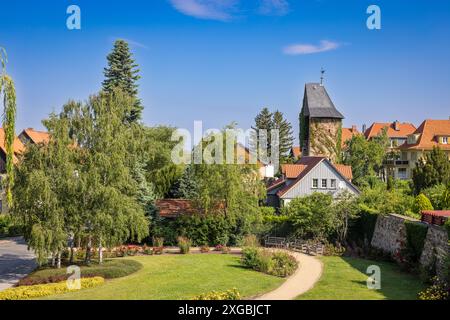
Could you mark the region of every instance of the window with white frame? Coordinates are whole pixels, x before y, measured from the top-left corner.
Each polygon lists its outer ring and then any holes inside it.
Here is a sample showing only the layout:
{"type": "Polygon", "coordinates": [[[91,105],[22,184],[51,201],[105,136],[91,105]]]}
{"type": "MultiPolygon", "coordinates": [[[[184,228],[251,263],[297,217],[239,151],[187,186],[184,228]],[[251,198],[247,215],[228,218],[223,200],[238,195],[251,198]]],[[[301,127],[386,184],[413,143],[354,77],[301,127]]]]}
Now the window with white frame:
{"type": "Polygon", "coordinates": [[[319,184],[318,179],[313,179],[312,183],[312,187],[316,189],[318,188],[318,182],[319,184]]]}
{"type": "Polygon", "coordinates": [[[448,144],[448,136],[447,138],[446,136],[442,138],[442,143],[444,144],[448,144]]]}
{"type": "Polygon", "coordinates": [[[336,189],[337,185],[336,183],[336,179],[331,179],[331,184],[330,185],[331,189],[336,189]]]}
{"type": "Polygon", "coordinates": [[[327,179],[322,179],[322,182],[321,187],[323,188],[327,188],[327,179]]]}

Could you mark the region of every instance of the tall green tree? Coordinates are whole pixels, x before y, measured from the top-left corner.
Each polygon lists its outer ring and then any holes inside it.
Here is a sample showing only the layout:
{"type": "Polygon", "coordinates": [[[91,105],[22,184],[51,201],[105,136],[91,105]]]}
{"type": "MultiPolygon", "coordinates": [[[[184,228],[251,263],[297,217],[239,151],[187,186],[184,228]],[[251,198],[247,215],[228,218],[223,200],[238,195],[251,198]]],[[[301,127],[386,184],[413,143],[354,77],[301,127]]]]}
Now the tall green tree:
{"type": "Polygon", "coordinates": [[[446,185],[450,183],[450,162],[445,152],[439,148],[435,148],[430,152],[425,154],[425,156],[418,161],[412,173],[412,178],[414,186],[414,190],[417,195],[424,189],[432,187],[441,184],[446,185]]]}
{"type": "Polygon", "coordinates": [[[284,117],[283,113],[277,110],[273,115],[273,128],[279,130],[279,143],[280,163],[285,162],[289,158],[289,154],[293,144],[294,139],[293,134],[292,126],[288,120],[284,117]]]}
{"type": "MultiPolygon", "coordinates": [[[[278,135],[279,143],[278,149],[279,151],[278,158],[280,159],[280,163],[287,162],[289,157],[289,152],[292,147],[294,139],[293,135],[292,126],[288,120],[284,117],[283,113],[277,110],[273,113],[267,108],[263,108],[260,113],[256,116],[255,120],[255,124],[253,128],[256,130],[257,134],[253,139],[259,138],[261,143],[261,133],[258,136],[259,130],[267,130],[267,156],[271,157],[272,155],[271,150],[272,152],[273,143],[271,134],[271,130],[278,130],[279,136],[278,135]]],[[[252,146],[256,145],[254,141],[252,146]]]]}
{"type": "Polygon", "coordinates": [[[136,147],[132,140],[136,135],[134,126],[123,123],[123,114],[133,107],[134,99],[116,88],[111,94],[101,93],[90,98],[87,103],[70,102],[64,106],[63,112],[58,116],[52,115],[44,123],[51,135],[50,143],[42,146],[32,146],[26,153],[19,169],[18,180],[13,193],[23,199],[14,208],[15,212],[22,216],[26,231],[25,235],[31,247],[36,251],[41,262],[44,262],[49,253],[58,256],[69,239],[80,238],[86,249],[86,263],[90,262],[92,248],[97,247],[102,263],[102,249],[122,243],[130,239],[139,241],[149,234],[149,221],[144,212],[151,202],[148,185],[143,181],[139,166],[134,161],[135,157],[128,152],[136,147]]]}
{"type": "Polygon", "coordinates": [[[130,123],[138,121],[142,119],[142,113],[143,107],[138,95],[138,86],[137,81],[140,79],[138,66],[135,62],[127,42],[123,40],[117,40],[111,53],[107,56],[108,66],[104,70],[105,79],[103,82],[103,90],[108,93],[111,93],[117,87],[134,99],[133,107],[125,113],[125,120],[130,123]]]}
{"type": "Polygon", "coordinates": [[[354,135],[351,139],[346,142],[347,147],[343,158],[344,164],[352,166],[352,169],[354,178],[353,181],[358,186],[362,187],[368,184],[371,179],[381,174],[381,170],[383,166],[383,162],[389,145],[388,137],[384,131],[381,135],[370,140],[366,140],[364,136],[360,135],[354,135]]]}
{"type": "MultiPolygon", "coordinates": [[[[273,114],[269,110],[269,109],[265,107],[261,111],[255,118],[255,124],[253,128],[256,132],[256,134],[253,138],[252,144],[256,151],[256,147],[259,139],[259,143],[263,142],[261,138],[262,136],[260,130],[267,130],[267,135],[266,144],[267,156],[270,157],[271,155],[271,131],[274,127],[273,118],[273,114]]],[[[260,146],[263,148],[265,146],[260,146]]]]}
{"type": "Polygon", "coordinates": [[[4,143],[6,151],[6,197],[8,205],[12,206],[13,202],[12,189],[14,182],[14,165],[13,161],[14,157],[14,151],[13,147],[15,136],[16,105],[16,94],[14,82],[12,78],[6,72],[7,55],[4,48],[0,47],[0,62],[1,66],[0,83],[0,99],[3,103],[3,114],[2,123],[5,133],[4,143]],[[2,95],[4,99],[1,99],[2,95]]]}

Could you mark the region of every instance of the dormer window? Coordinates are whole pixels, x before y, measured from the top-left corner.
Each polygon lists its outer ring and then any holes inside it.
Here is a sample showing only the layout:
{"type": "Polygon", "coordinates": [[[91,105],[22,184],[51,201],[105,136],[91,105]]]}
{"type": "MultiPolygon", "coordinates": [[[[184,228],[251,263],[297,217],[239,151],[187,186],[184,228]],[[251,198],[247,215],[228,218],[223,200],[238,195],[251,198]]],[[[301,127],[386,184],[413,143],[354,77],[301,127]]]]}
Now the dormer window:
{"type": "Polygon", "coordinates": [[[444,136],[446,137],[442,137],[442,142],[440,143],[444,144],[448,144],[448,138],[450,137],[444,136]]]}

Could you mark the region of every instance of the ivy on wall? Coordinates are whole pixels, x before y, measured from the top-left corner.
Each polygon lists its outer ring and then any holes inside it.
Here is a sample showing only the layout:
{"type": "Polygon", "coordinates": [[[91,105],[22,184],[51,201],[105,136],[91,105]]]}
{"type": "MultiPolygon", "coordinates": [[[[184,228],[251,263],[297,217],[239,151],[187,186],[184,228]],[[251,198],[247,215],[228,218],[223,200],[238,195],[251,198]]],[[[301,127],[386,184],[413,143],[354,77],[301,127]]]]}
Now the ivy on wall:
{"type": "Polygon", "coordinates": [[[330,157],[333,161],[337,161],[338,157],[341,152],[340,149],[342,138],[342,130],[338,130],[342,125],[340,121],[331,121],[325,124],[320,121],[310,121],[310,128],[309,132],[310,136],[310,145],[312,154],[321,154],[330,157]],[[334,129],[334,132],[330,132],[330,127],[334,129]],[[341,132],[339,135],[339,131],[341,132]]]}

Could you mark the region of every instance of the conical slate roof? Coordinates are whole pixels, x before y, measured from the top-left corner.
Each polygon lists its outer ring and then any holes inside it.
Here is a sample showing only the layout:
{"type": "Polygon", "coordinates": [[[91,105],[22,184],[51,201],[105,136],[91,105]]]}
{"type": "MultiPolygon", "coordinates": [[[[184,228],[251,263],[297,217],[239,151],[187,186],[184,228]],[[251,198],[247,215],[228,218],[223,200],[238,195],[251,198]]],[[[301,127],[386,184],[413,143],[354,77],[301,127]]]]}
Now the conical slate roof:
{"type": "Polygon", "coordinates": [[[344,119],[344,116],[336,109],[327,92],[324,86],[318,83],[309,83],[305,85],[305,94],[303,104],[303,111],[305,116],[309,116],[311,118],[327,118],[344,119]]]}

